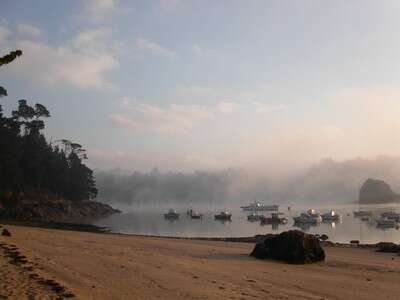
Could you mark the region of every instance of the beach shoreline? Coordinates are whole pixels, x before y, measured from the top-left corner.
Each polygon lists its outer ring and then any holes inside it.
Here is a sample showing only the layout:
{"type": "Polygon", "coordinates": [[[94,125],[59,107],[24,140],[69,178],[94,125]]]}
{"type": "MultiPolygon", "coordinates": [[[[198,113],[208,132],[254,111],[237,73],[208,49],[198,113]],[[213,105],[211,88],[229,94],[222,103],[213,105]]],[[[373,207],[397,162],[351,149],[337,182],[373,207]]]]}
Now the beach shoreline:
{"type": "Polygon", "coordinates": [[[0,296],[16,299],[56,299],[74,295],[76,299],[277,299],[375,299],[381,297],[387,299],[396,299],[400,289],[398,283],[400,279],[400,258],[397,254],[379,253],[370,248],[356,247],[324,247],[327,254],[327,261],[309,265],[292,265],[275,261],[261,261],[248,256],[255,244],[251,243],[215,240],[181,239],[114,234],[101,234],[94,232],[73,231],[24,226],[5,225],[11,232],[11,237],[0,236],[0,259],[4,281],[0,287],[0,296]],[[5,249],[13,249],[27,262],[19,265],[11,263],[5,249]]]}
{"type": "MultiPolygon", "coordinates": [[[[37,221],[21,221],[0,219],[0,225],[11,225],[23,227],[28,227],[59,230],[74,231],[95,233],[104,234],[140,237],[156,238],[175,239],[189,240],[212,241],[231,242],[248,243],[256,243],[259,237],[266,236],[264,235],[245,236],[237,237],[232,237],[228,236],[224,237],[200,237],[202,236],[189,237],[161,235],[152,235],[129,233],[112,232],[109,228],[91,224],[89,223],[75,223],[59,222],[37,221]]],[[[353,247],[377,249],[382,242],[374,243],[360,243],[356,244],[336,242],[328,240],[319,242],[325,247],[353,247]]],[[[269,233],[265,235],[274,235],[279,233],[269,233]]]]}

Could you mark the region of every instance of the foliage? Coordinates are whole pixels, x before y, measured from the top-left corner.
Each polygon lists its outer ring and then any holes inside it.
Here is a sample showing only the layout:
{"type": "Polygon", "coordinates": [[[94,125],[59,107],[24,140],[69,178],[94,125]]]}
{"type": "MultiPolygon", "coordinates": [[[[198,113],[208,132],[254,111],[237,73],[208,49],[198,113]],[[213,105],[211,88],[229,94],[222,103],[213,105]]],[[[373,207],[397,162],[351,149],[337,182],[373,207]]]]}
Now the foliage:
{"type": "MultiPolygon", "coordinates": [[[[87,158],[86,153],[82,146],[65,139],[54,145],[47,142],[42,132],[45,127],[44,118],[49,118],[50,114],[46,107],[38,103],[33,106],[29,105],[26,99],[20,99],[16,110],[12,111],[10,116],[4,116],[0,107],[0,195],[22,192],[32,189],[41,189],[48,190],[60,196],[77,201],[94,198],[97,193],[93,173],[82,161],[87,158]]],[[[10,62],[22,54],[21,50],[16,50],[0,59],[0,66],[10,62]]],[[[7,91],[0,86],[0,96],[7,96],[7,91]]]]}

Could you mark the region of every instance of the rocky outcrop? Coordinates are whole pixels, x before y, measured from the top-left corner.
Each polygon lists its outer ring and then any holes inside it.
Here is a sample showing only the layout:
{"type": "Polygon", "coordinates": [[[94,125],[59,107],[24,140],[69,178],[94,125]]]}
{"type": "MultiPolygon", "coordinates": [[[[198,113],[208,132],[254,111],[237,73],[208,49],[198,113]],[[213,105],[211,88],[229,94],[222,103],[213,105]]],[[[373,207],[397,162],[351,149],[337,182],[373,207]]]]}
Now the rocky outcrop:
{"type": "Polygon", "coordinates": [[[381,242],[376,245],[378,248],[377,252],[398,253],[400,253],[400,245],[394,243],[388,242],[381,242]]]}
{"type": "Polygon", "coordinates": [[[11,237],[11,234],[9,230],[5,228],[2,230],[2,235],[1,233],[2,236],[11,237]]]}
{"type": "Polygon", "coordinates": [[[50,193],[37,192],[23,193],[11,198],[2,200],[2,206],[0,210],[0,217],[6,219],[25,221],[36,221],[59,222],[80,222],[100,217],[104,217],[119,212],[119,210],[114,209],[109,205],[93,201],[72,201],[60,198],[50,193]]]}
{"type": "Polygon", "coordinates": [[[360,190],[359,197],[359,204],[372,204],[387,203],[396,202],[400,201],[400,195],[393,192],[389,184],[388,184],[382,180],[369,179],[365,181],[360,190]]]}
{"type": "Polygon", "coordinates": [[[257,243],[251,254],[251,256],[261,259],[274,259],[283,261],[294,264],[304,264],[322,261],[325,259],[325,253],[318,238],[312,235],[296,230],[290,230],[277,235],[266,235],[265,240],[257,243]]]}

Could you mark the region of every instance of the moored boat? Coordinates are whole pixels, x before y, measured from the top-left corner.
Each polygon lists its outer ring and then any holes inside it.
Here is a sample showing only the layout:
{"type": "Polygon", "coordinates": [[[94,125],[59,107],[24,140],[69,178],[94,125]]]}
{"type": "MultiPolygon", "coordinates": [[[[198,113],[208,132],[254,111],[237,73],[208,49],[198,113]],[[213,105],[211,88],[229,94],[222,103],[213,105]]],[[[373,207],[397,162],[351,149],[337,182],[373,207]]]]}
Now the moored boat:
{"type": "Polygon", "coordinates": [[[179,219],[180,214],[175,210],[173,209],[171,209],[167,212],[169,213],[164,214],[164,217],[167,219],[179,219]]]}
{"type": "Polygon", "coordinates": [[[376,220],[376,222],[378,227],[393,228],[398,228],[399,225],[397,221],[390,219],[384,218],[382,219],[376,220]]]}
{"type": "Polygon", "coordinates": [[[278,211],[279,207],[279,205],[265,205],[259,202],[255,202],[257,201],[250,203],[246,206],[241,206],[241,208],[245,211],[278,211]]]}
{"type": "Polygon", "coordinates": [[[231,220],[232,214],[227,211],[222,211],[218,214],[213,217],[217,220],[231,220]]]}
{"type": "Polygon", "coordinates": [[[204,216],[203,215],[196,211],[193,212],[192,211],[190,215],[191,219],[200,219],[204,216]]]}
{"type": "Polygon", "coordinates": [[[322,221],[339,221],[341,219],[341,215],[337,214],[334,210],[332,210],[328,213],[326,213],[321,215],[322,221]]]}
{"type": "Polygon", "coordinates": [[[255,213],[251,213],[247,216],[247,220],[252,222],[255,221],[259,221],[262,220],[260,219],[264,217],[263,215],[259,215],[255,213]]]}
{"type": "Polygon", "coordinates": [[[301,213],[301,215],[293,218],[295,223],[312,224],[317,224],[321,222],[322,222],[322,218],[314,209],[310,209],[305,213],[301,213]]]}
{"type": "Polygon", "coordinates": [[[271,217],[264,217],[264,216],[260,219],[261,223],[261,225],[268,224],[285,224],[287,223],[287,219],[284,217],[279,217],[280,214],[278,213],[273,213],[272,212],[271,217]]]}
{"type": "Polygon", "coordinates": [[[381,214],[381,216],[383,219],[396,220],[394,221],[399,222],[400,220],[400,214],[393,211],[387,211],[389,212],[385,212],[381,214]]]}

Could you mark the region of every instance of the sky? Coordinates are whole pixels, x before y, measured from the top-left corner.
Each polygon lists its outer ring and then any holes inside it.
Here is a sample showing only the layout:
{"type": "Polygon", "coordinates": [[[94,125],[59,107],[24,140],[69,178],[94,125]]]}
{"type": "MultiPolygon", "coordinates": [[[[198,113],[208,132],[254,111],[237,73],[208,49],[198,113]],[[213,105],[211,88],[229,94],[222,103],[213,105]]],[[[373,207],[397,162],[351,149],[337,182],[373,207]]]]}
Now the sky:
{"type": "Polygon", "coordinates": [[[343,160],[358,157],[370,158],[380,155],[399,156],[400,152],[400,1],[339,0],[335,1],[256,1],[157,0],[153,1],[93,0],[56,1],[48,0],[0,1],[0,43],[1,55],[17,48],[23,50],[23,56],[0,70],[0,83],[8,89],[9,96],[1,100],[7,112],[13,109],[19,99],[42,103],[50,110],[52,116],[46,123],[45,136],[53,141],[64,138],[82,144],[88,152],[88,164],[97,169],[119,168],[144,171],[153,169],[187,171],[200,169],[249,168],[276,168],[309,164],[325,158],[343,160]]]}

